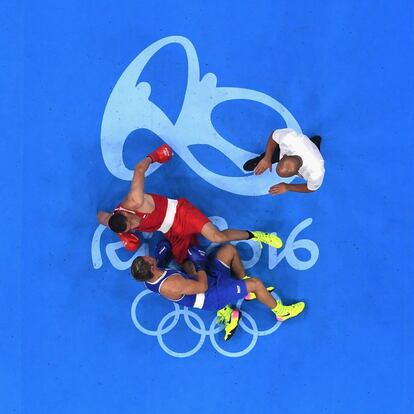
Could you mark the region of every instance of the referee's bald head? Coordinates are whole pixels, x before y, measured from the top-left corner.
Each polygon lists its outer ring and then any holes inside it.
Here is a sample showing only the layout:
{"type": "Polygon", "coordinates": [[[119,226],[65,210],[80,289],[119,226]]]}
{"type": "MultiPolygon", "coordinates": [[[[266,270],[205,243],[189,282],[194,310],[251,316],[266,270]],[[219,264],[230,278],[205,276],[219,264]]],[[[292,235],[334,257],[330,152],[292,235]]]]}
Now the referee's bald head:
{"type": "Polygon", "coordinates": [[[302,159],[298,156],[292,155],[294,156],[288,156],[286,155],[282,157],[282,158],[278,163],[276,170],[277,174],[281,177],[290,177],[296,175],[302,165],[302,159]]]}

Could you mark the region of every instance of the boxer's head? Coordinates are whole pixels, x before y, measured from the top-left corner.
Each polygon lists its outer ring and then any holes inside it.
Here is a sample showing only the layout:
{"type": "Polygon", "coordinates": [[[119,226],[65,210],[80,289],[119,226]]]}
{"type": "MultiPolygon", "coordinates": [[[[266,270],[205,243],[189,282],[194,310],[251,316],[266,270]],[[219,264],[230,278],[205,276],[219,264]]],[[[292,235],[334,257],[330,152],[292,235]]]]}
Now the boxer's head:
{"type": "Polygon", "coordinates": [[[131,266],[131,273],[135,280],[143,282],[150,280],[155,276],[155,273],[159,272],[157,265],[156,259],[150,256],[137,256],[134,260],[131,266]]]}
{"type": "Polygon", "coordinates": [[[298,156],[292,155],[294,156],[290,156],[284,155],[280,161],[278,163],[276,169],[276,173],[281,177],[290,177],[298,174],[298,172],[303,163],[302,159],[298,156]]]}
{"type": "Polygon", "coordinates": [[[128,230],[129,225],[128,224],[128,220],[126,216],[119,212],[116,212],[109,218],[108,225],[112,231],[116,232],[117,233],[123,233],[128,230]]]}

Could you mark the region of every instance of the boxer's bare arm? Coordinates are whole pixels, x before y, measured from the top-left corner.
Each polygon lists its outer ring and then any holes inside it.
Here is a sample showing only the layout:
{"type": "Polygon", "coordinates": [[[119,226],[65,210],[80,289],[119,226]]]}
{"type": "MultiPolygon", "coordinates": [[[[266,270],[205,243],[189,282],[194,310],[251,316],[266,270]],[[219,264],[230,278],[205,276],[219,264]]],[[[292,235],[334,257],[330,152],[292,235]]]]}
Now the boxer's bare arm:
{"type": "Polygon", "coordinates": [[[179,274],[175,274],[169,277],[162,285],[160,293],[168,298],[176,300],[183,295],[190,295],[194,294],[203,293],[207,291],[208,287],[207,275],[204,270],[197,272],[197,280],[186,279],[179,274]]]}
{"type": "Polygon", "coordinates": [[[133,210],[137,210],[143,205],[144,201],[144,189],[145,173],[148,169],[152,161],[150,157],[147,157],[137,164],[136,164],[130,190],[128,194],[121,204],[125,208],[133,210]]]}

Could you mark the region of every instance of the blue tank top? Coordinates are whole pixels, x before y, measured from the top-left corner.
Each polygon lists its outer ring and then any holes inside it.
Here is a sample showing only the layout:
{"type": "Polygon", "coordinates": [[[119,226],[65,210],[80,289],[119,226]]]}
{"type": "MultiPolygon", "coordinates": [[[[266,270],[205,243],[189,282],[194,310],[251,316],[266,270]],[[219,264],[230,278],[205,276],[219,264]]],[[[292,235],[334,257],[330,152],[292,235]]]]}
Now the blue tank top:
{"type": "MultiPolygon", "coordinates": [[[[178,270],[174,269],[165,269],[164,273],[154,282],[144,282],[146,287],[150,290],[156,293],[160,294],[160,290],[162,285],[171,275],[178,274],[186,279],[196,280],[194,278],[178,270]]],[[[200,294],[184,295],[180,298],[176,300],[165,298],[183,306],[199,308],[203,307],[205,294],[200,292],[200,294]]]]}

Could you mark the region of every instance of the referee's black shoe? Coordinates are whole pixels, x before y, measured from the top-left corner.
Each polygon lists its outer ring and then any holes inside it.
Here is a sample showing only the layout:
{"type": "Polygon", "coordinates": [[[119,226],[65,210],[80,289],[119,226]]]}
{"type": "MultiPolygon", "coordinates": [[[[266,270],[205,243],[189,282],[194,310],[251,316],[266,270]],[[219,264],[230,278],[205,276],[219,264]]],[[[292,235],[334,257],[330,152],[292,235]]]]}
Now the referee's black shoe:
{"type": "Polygon", "coordinates": [[[320,147],[322,139],[321,137],[317,135],[318,136],[314,136],[309,139],[316,145],[319,150],[320,150],[320,147]]]}
{"type": "Polygon", "coordinates": [[[243,165],[243,169],[246,171],[253,171],[261,160],[264,158],[265,153],[264,153],[259,156],[249,160],[243,165]]]}

